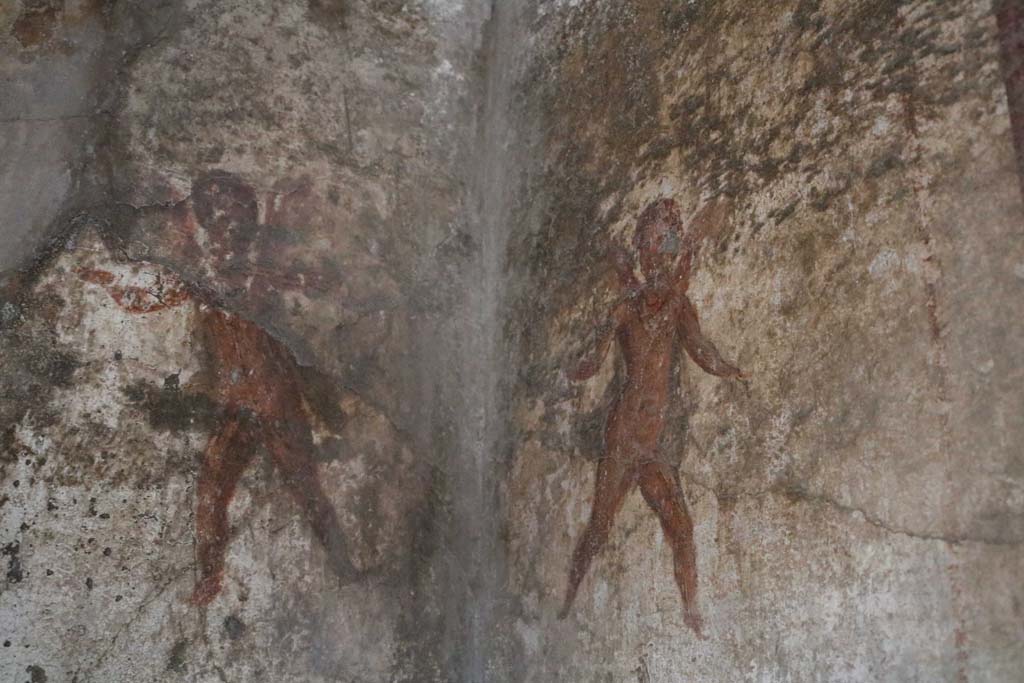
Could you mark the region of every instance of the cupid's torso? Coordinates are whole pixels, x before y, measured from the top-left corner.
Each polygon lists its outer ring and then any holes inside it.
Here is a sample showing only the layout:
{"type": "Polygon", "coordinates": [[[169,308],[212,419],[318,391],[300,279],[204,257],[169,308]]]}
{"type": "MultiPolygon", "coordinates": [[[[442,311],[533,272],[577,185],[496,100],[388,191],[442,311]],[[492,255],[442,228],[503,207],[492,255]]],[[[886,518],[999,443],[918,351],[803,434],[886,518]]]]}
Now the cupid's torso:
{"type": "Polygon", "coordinates": [[[199,304],[197,308],[198,321],[211,362],[214,387],[218,398],[232,408],[245,408],[267,418],[284,418],[300,408],[300,395],[295,362],[289,351],[257,324],[214,306],[199,304]]]}
{"type": "Polygon", "coordinates": [[[616,332],[626,364],[626,376],[624,386],[610,414],[606,438],[624,445],[628,443],[641,450],[655,449],[663,427],[670,393],[670,381],[676,335],[676,304],[671,299],[658,308],[647,306],[639,297],[630,302],[616,332]]]}
{"type": "Polygon", "coordinates": [[[211,361],[209,380],[215,399],[231,409],[245,409],[267,418],[294,418],[301,409],[301,387],[294,358],[286,347],[258,325],[223,308],[212,290],[163,272],[155,264],[139,261],[127,275],[96,268],[79,268],[75,271],[81,279],[104,288],[120,307],[134,314],[148,314],[191,303],[196,313],[196,331],[201,338],[211,361]],[[156,273],[151,283],[136,280],[141,270],[156,273]]]}

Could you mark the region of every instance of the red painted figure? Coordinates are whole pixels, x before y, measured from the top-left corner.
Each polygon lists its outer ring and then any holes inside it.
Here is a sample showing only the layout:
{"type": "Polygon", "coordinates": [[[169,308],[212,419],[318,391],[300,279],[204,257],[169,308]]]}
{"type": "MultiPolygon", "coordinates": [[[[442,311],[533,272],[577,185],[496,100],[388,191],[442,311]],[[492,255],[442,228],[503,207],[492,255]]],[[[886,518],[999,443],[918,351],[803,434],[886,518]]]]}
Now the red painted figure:
{"type": "MultiPolygon", "coordinates": [[[[320,484],[317,474],[310,420],[303,399],[303,382],[297,361],[287,347],[255,323],[223,309],[214,293],[167,276],[159,277],[154,287],[122,286],[112,272],[83,268],[77,272],[83,280],[102,286],[123,309],[141,315],[180,305],[193,304],[196,312],[196,333],[208,351],[211,392],[220,409],[216,430],[206,445],[198,478],[196,525],[199,578],[190,599],[196,605],[206,605],[220,593],[229,534],[228,508],[241,475],[261,446],[265,447],[326,553],[333,571],[345,582],[360,578],[353,564],[335,511],[320,484]]],[[[244,268],[230,266],[246,259],[258,216],[255,191],[233,176],[217,172],[195,182],[191,197],[196,219],[206,231],[210,245],[208,252],[225,284],[239,284],[249,278],[244,268]]],[[[136,262],[140,268],[155,267],[144,262],[136,262]]]]}
{"type": "Polygon", "coordinates": [[[720,377],[745,379],[740,370],[723,360],[713,344],[702,334],[694,306],[687,296],[691,270],[705,231],[703,226],[716,211],[705,211],[692,222],[684,235],[676,203],[670,199],[660,199],[648,206],[638,219],[634,241],[645,282],[636,281],[628,254],[613,250],[613,263],[628,294],[614,307],[595,344],[570,373],[571,380],[580,381],[595,375],[615,337],[624,355],[626,370],[625,385],[610,409],[605,430],[605,453],[600,457],[590,520],[573,553],[567,592],[559,618],[565,618],[592,560],[606,542],[615,517],[627,493],[637,484],[650,508],[659,516],[664,534],[672,548],[675,578],[682,597],[685,621],[700,637],[702,622],[697,600],[697,567],[692,522],[685,503],[676,469],[657,457],[671,391],[671,369],[678,342],[704,371],[720,377]]]}

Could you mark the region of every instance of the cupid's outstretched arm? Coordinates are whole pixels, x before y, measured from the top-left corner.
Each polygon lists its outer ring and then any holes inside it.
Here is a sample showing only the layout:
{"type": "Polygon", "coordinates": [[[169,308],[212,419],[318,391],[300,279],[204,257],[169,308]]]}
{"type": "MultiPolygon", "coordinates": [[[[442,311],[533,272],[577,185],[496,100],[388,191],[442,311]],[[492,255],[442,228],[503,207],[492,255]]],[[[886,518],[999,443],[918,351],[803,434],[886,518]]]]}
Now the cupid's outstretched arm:
{"type": "Polygon", "coordinates": [[[688,297],[682,295],[678,317],[679,331],[682,343],[687,352],[696,364],[708,373],[721,377],[744,379],[743,373],[737,368],[725,361],[711,341],[706,338],[701,331],[696,311],[688,297]]]}
{"type": "Polygon", "coordinates": [[[594,375],[600,367],[610,347],[612,340],[623,321],[624,315],[624,304],[619,304],[613,311],[611,316],[598,329],[596,342],[581,354],[575,365],[568,373],[568,377],[574,381],[585,381],[594,375]]]}
{"type": "Polygon", "coordinates": [[[104,270],[87,268],[77,268],[76,272],[82,280],[101,286],[119,306],[130,313],[143,314],[162,310],[183,304],[190,299],[190,295],[182,283],[174,281],[166,281],[158,276],[155,287],[151,288],[117,285],[117,278],[114,274],[104,270]]]}

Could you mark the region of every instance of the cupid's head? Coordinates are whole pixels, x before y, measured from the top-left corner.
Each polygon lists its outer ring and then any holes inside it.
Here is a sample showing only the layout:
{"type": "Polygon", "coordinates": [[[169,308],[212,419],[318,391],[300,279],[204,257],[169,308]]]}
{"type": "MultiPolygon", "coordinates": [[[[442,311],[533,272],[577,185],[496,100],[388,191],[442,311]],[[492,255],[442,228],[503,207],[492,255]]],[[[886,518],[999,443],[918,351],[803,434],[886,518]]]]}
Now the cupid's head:
{"type": "Polygon", "coordinates": [[[641,268],[647,281],[657,281],[670,273],[683,245],[682,224],[678,207],[672,198],[662,198],[654,201],[641,213],[638,219],[634,236],[634,247],[638,253],[641,268]]]}
{"type": "Polygon", "coordinates": [[[207,234],[210,255],[218,266],[239,260],[245,260],[258,229],[258,208],[255,190],[235,175],[225,171],[215,170],[206,173],[194,181],[192,188],[192,199],[196,218],[207,234]]]}

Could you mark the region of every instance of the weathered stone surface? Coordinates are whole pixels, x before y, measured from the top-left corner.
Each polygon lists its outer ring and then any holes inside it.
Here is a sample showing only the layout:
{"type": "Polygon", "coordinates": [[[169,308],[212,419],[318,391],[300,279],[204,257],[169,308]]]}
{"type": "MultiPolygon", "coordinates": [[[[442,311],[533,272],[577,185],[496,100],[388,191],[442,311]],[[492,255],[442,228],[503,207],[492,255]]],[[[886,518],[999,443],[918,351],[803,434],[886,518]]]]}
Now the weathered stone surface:
{"type": "Polygon", "coordinates": [[[517,286],[508,328],[515,333],[520,381],[514,390],[507,500],[513,581],[525,607],[517,626],[527,644],[526,680],[1011,680],[1021,665],[1019,592],[1011,577],[1022,572],[1024,524],[1019,466],[1021,377],[1015,351],[1021,331],[1021,210],[995,21],[988,2],[878,2],[536,3],[530,30],[539,37],[518,81],[527,116],[543,122],[530,207],[519,210],[509,257],[517,286]],[[662,455],[677,462],[695,526],[705,642],[685,627],[668,549],[656,519],[639,495],[630,495],[566,622],[554,620],[567,580],[572,547],[588,518],[605,412],[619,385],[620,363],[609,358],[593,380],[573,387],[564,376],[620,293],[602,258],[611,244],[628,246],[638,213],[659,196],[676,199],[686,221],[713,200],[731,207],[705,245],[689,292],[708,336],[751,377],[749,386],[703,374],[682,353],[662,455]]]}
{"type": "Polygon", "coordinates": [[[424,414],[420,387],[453,384],[429,364],[440,351],[434,330],[459,306],[460,292],[453,280],[471,254],[449,245],[472,242],[463,225],[464,163],[482,11],[447,2],[265,2],[42,3],[26,0],[3,9],[4,129],[0,215],[11,247],[4,251],[2,533],[7,578],[0,590],[0,624],[9,648],[0,659],[0,678],[13,680],[37,667],[49,680],[442,680],[458,667],[463,613],[444,607],[467,589],[449,575],[456,544],[445,537],[448,477],[457,444],[440,449],[434,434],[451,430],[452,413],[424,414]],[[216,500],[229,501],[226,530],[217,526],[216,500]]]}
{"type": "Polygon", "coordinates": [[[5,2],[0,10],[0,79],[4,94],[0,101],[0,157],[3,161],[0,179],[0,210],[4,248],[0,254],[0,269],[8,271],[30,256],[48,227],[76,191],[82,165],[90,163],[86,142],[103,116],[102,103],[95,85],[105,65],[103,21],[94,2],[5,2]]]}
{"type": "MultiPolygon", "coordinates": [[[[24,413],[6,436],[4,537],[17,538],[19,577],[8,576],[1,617],[16,653],[12,666],[41,659],[56,680],[131,679],[159,674],[171,677],[220,669],[232,678],[326,676],[346,669],[370,677],[393,666],[395,612],[387,609],[385,572],[365,585],[338,587],[290,496],[282,496],[281,474],[259,459],[243,478],[230,509],[234,521],[224,591],[199,620],[187,599],[196,577],[194,563],[196,477],[203,446],[221,418],[207,397],[192,392],[203,363],[193,334],[195,311],[178,308],[138,315],[121,309],[102,288],[79,280],[74,271],[85,268],[127,272],[125,280],[150,287],[157,274],[115,261],[100,242],[84,238],[42,275],[29,300],[44,312],[23,325],[19,334],[33,333],[38,354],[47,334],[63,372],[43,399],[24,413]],[[245,642],[272,642],[287,636],[302,653],[249,652],[245,642]],[[329,644],[332,639],[366,639],[360,653],[335,651],[329,644]],[[379,625],[370,632],[358,627],[365,621],[379,625]]],[[[325,427],[318,433],[321,476],[352,540],[354,561],[363,569],[384,570],[403,555],[411,537],[410,522],[424,495],[411,454],[384,416],[354,396],[341,399],[347,421],[337,432],[325,427]]]]}
{"type": "Polygon", "coordinates": [[[1019,361],[1023,326],[1021,10],[1013,0],[900,1],[448,0],[14,0],[0,4],[0,574],[0,679],[42,681],[737,681],[1016,681],[1024,664],[1021,574],[1024,570],[1024,379],[1019,361]],[[640,452],[646,459],[628,495],[564,619],[557,619],[606,448],[640,452]],[[676,507],[675,479],[692,517],[703,640],[683,608],[671,557],[688,525],[678,518],[659,525],[676,507]],[[701,323],[696,332],[676,294],[667,308],[651,282],[703,235],[692,273],[671,264],[701,323]],[[630,387],[644,389],[647,409],[609,439],[605,421],[630,387]],[[639,215],[664,198],[681,209],[683,235],[666,218],[634,242],[639,215]],[[724,366],[695,350],[705,373],[678,346],[702,334],[719,348],[724,366]],[[603,362],[580,373],[581,353],[615,330],[603,362]],[[662,341],[675,334],[671,367],[638,347],[662,341]]]}

